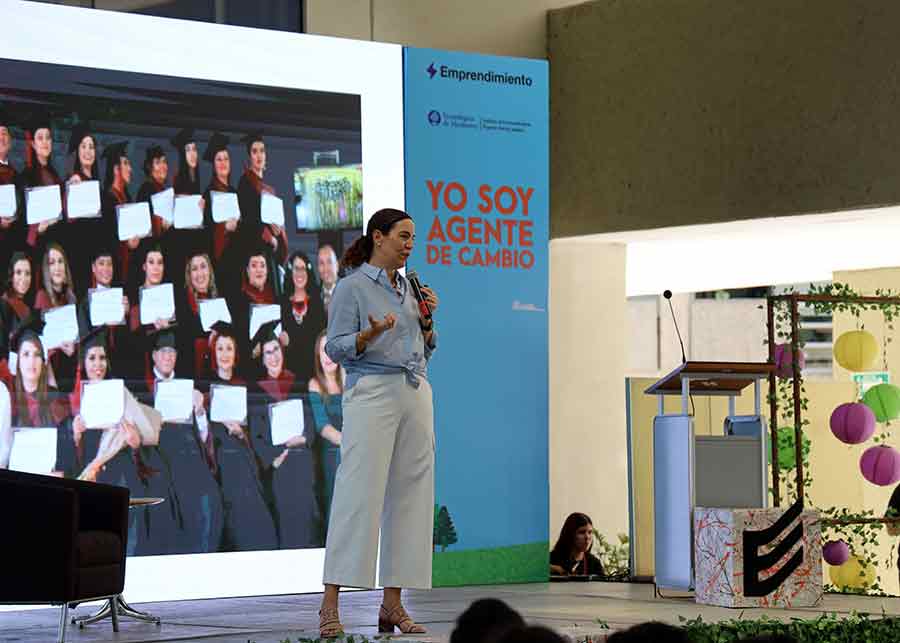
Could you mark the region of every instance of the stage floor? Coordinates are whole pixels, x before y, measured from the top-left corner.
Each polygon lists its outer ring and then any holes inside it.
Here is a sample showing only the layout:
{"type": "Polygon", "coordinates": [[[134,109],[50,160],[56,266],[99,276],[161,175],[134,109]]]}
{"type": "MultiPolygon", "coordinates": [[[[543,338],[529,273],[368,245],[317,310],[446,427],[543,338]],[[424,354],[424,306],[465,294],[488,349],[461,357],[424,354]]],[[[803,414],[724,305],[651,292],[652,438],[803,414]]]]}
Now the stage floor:
{"type": "MultiPolygon", "coordinates": [[[[690,618],[702,615],[704,620],[713,621],[737,618],[742,611],[696,605],[689,597],[654,599],[652,585],[613,583],[546,583],[537,584],[436,589],[428,592],[412,591],[404,598],[410,612],[429,628],[429,633],[408,640],[443,642],[448,640],[455,619],[474,599],[485,597],[500,598],[522,613],[527,621],[556,629],[565,634],[602,632],[597,619],[607,622],[614,630],[651,619],[678,623],[679,616],[690,618]]],[[[73,642],[121,641],[125,642],[186,641],[199,640],[214,643],[281,643],[285,640],[317,636],[317,612],[320,595],[310,594],[154,603],[137,606],[162,617],[162,626],[126,620],[122,622],[119,634],[115,636],[108,621],[89,626],[83,630],[70,626],[66,640],[73,642]]],[[[775,610],[744,610],[744,618],[754,618],[765,614],[786,619],[791,617],[812,618],[824,611],[848,614],[853,611],[880,614],[900,615],[900,598],[878,598],[826,595],[822,605],[815,609],[775,610]]],[[[55,639],[58,609],[0,612],[0,641],[44,643],[55,639]]],[[[380,597],[379,592],[353,592],[342,595],[342,619],[348,632],[372,636],[380,597]]],[[[409,639],[398,635],[392,639],[395,643],[409,639]]],[[[79,614],[91,611],[88,607],[80,607],[79,614]]]]}

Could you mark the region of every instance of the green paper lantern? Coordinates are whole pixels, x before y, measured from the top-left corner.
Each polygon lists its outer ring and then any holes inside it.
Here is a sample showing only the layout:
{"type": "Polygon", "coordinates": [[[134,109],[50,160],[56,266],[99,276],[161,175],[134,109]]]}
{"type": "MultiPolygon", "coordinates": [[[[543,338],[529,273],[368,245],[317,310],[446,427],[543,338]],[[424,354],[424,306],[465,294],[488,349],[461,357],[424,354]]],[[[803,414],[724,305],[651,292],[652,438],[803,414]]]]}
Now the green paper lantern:
{"type": "Polygon", "coordinates": [[[873,411],[878,422],[885,422],[893,420],[900,417],[900,388],[894,385],[883,383],[875,386],[868,390],[863,397],[863,403],[873,411]]]}

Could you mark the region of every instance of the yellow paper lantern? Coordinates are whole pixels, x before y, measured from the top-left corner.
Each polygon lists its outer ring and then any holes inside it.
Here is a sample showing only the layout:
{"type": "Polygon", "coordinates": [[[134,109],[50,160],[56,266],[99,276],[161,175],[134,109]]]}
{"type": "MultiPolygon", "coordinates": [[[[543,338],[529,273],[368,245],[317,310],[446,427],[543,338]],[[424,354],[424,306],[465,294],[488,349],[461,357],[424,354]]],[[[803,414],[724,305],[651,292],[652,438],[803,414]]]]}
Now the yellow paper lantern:
{"type": "Polygon", "coordinates": [[[870,370],[876,360],[879,351],[877,341],[871,333],[861,330],[847,331],[839,336],[833,347],[834,358],[840,366],[852,372],[858,372],[870,370]]]}
{"type": "Polygon", "coordinates": [[[846,588],[855,589],[862,588],[864,585],[871,588],[875,581],[875,570],[873,566],[865,564],[856,555],[850,555],[849,559],[843,564],[839,566],[831,566],[829,570],[829,576],[833,585],[838,588],[846,588]]]}

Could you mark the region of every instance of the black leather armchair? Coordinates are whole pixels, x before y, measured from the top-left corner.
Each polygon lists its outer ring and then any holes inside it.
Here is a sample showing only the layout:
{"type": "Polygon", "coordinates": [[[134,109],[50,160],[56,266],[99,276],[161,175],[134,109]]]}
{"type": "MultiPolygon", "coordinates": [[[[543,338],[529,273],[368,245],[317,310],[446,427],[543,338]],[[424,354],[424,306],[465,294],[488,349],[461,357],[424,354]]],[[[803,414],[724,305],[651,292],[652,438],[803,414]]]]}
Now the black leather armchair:
{"type": "MultiPolygon", "coordinates": [[[[69,607],[87,601],[119,595],[124,589],[129,499],[129,489],[108,485],[5,470],[0,470],[0,494],[4,526],[0,530],[0,548],[4,553],[0,600],[2,604],[31,604],[48,603],[61,606],[58,642],[64,642],[69,607]]],[[[118,616],[113,612],[113,630],[118,631],[118,616]]]]}

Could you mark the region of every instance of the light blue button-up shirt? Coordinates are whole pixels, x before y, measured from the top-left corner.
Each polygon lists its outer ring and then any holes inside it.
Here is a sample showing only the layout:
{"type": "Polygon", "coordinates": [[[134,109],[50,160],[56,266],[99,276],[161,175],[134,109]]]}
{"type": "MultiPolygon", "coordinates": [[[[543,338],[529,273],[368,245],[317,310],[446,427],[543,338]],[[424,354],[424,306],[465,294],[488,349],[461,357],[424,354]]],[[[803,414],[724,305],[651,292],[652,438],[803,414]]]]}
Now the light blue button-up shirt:
{"type": "Polygon", "coordinates": [[[370,374],[405,373],[411,385],[418,387],[418,377],[427,377],[427,362],[437,345],[437,332],[433,333],[430,345],[425,343],[419,320],[418,305],[410,290],[407,280],[398,272],[396,289],[391,283],[387,272],[366,262],[353,272],[340,279],[334,290],[329,307],[326,354],[346,370],[345,388],[350,389],[360,377],[370,374]],[[380,322],[389,312],[396,316],[396,325],[368,343],[363,352],[356,354],[356,339],[360,331],[369,328],[369,315],[380,322]]]}

